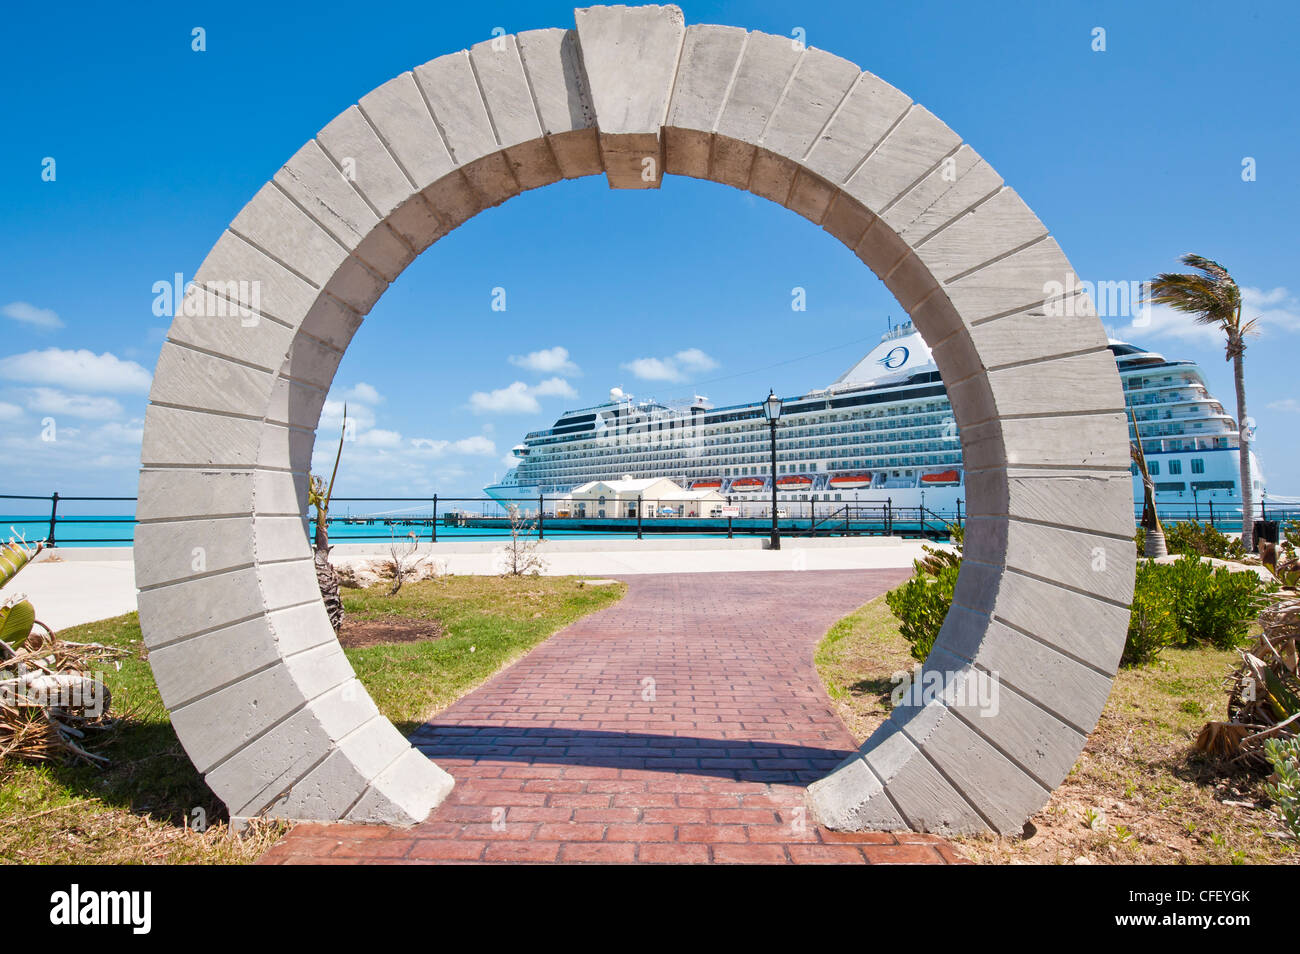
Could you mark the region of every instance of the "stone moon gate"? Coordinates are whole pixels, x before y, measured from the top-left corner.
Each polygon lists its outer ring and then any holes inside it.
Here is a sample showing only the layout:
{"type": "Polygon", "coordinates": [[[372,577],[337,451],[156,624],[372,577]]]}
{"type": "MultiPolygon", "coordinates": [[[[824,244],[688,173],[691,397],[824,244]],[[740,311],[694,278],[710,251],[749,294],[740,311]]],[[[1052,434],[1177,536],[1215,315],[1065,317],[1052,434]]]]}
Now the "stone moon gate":
{"type": "Polygon", "coordinates": [[[158,686],[185,751],[233,815],[405,824],[422,821],[453,787],[453,778],[410,746],[361,687],[326,621],[302,516],[316,425],[338,362],[365,315],[411,260],[459,224],[519,193],[567,178],[604,173],[611,188],[658,188],[664,173],[714,180],[779,202],[841,240],[888,286],[932,347],[961,430],[970,518],[955,599],[925,672],[997,674],[997,713],[956,696],[901,705],[856,755],[808,790],[817,820],[839,829],[1017,830],[1067,775],[1103,708],[1124,645],[1135,563],[1126,419],[1117,371],[1089,299],[1058,292],[1079,287],[1064,254],[1026,204],[955,132],[908,96],[844,59],[785,38],[724,26],[686,25],[679,8],[616,6],[576,10],[576,27],[501,36],[402,73],[341,113],[295,154],[239,213],[208,254],[175,317],[156,369],[144,431],[135,555],[141,624],[158,686]]]}

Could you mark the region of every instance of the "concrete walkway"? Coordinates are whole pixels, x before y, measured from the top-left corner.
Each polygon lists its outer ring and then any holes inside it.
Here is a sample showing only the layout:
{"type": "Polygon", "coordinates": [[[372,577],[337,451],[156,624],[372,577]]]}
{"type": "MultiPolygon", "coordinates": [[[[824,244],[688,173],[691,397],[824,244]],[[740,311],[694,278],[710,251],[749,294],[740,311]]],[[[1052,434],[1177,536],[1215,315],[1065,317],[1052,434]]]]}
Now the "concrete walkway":
{"type": "MultiPolygon", "coordinates": [[[[65,562],[51,560],[45,556],[37,562],[24,567],[18,576],[0,592],[7,597],[11,592],[25,593],[33,604],[38,619],[56,631],[72,626],[125,614],[136,610],[136,594],[134,566],[128,555],[126,559],[78,559],[65,562]]],[[[114,550],[110,556],[120,554],[121,550],[114,550]]]]}
{"type": "MultiPolygon", "coordinates": [[[[545,562],[545,575],[590,575],[613,576],[665,573],[696,573],[897,568],[911,566],[914,559],[922,555],[922,541],[893,538],[852,538],[786,539],[779,551],[763,549],[764,538],[740,539],[618,540],[610,541],[563,539],[545,541],[537,550],[545,562]]],[[[453,574],[492,575],[503,572],[505,548],[499,543],[455,543],[425,545],[420,552],[427,552],[453,574]]],[[[362,559],[351,555],[352,546],[338,546],[331,556],[339,560],[362,559]]]]}
{"type": "Polygon", "coordinates": [[[812,661],[814,646],[836,620],[909,576],[909,569],[796,572],[751,572],[633,576],[624,600],[565,629],[420,728],[411,740],[457,778],[456,789],[426,822],[411,829],[342,825],[299,825],[263,858],[265,863],[482,862],[734,863],[877,862],[939,863],[956,860],[949,843],[930,835],[874,833],[844,835],[817,828],[806,815],[803,786],[829,771],[857,747],[831,707],[812,661]]]}

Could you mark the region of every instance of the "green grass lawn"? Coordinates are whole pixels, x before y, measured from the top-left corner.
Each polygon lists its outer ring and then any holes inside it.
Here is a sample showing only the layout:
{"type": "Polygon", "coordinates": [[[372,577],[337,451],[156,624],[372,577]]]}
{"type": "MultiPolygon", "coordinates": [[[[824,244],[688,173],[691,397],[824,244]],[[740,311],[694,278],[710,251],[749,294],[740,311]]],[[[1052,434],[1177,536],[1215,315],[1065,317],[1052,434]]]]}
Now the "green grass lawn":
{"type": "MultiPolygon", "coordinates": [[[[67,629],[61,635],[72,641],[105,643],[132,651],[119,670],[104,673],[118,723],[92,749],[112,761],[108,767],[6,761],[0,764],[0,863],[242,863],[254,860],[282,834],[283,824],[253,825],[245,835],[235,837],[224,824],[225,810],[182,751],[157,692],[135,614],[67,629]]],[[[430,642],[370,646],[346,652],[382,712],[407,732],[574,619],[621,599],[626,586],[586,587],[573,577],[463,577],[409,584],[396,597],[386,597],[383,588],[344,592],[347,613],[360,620],[395,618],[434,620],[446,634],[430,642]]]]}
{"type": "MultiPolygon", "coordinates": [[[[1032,820],[1031,838],[958,838],[958,849],[974,860],[989,863],[1300,863],[1300,845],[1279,836],[1280,824],[1268,807],[1261,774],[1227,770],[1192,752],[1192,742],[1207,721],[1227,718],[1223,679],[1239,660],[1235,652],[1199,647],[1166,649],[1152,665],[1119,671],[1105,710],[1070,775],[1032,820]]],[[[814,658],[827,690],[856,739],[863,741],[890,713],[891,674],[915,664],[882,595],[835,624],[820,644],[814,658]]]]}
{"type": "Polygon", "coordinates": [[[481,577],[459,576],[407,584],[391,598],[382,585],[363,590],[344,590],[343,600],[346,614],[353,620],[430,619],[443,625],[447,635],[432,641],[387,644],[347,650],[349,659],[379,707],[402,731],[409,733],[439,711],[559,629],[582,616],[618,601],[626,590],[625,584],[592,588],[571,577],[481,577]]]}

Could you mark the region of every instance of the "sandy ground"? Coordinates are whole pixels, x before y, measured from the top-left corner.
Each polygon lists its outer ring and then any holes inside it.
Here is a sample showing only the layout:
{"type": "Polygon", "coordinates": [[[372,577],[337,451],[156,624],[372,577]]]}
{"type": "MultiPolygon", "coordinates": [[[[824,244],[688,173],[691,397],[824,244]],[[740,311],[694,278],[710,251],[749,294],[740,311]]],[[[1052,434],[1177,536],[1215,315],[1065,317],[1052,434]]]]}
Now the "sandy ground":
{"type": "MultiPolygon", "coordinates": [[[[644,541],[631,547],[574,549],[572,540],[541,548],[545,575],[624,576],[633,574],[759,571],[802,571],[907,567],[921,554],[921,541],[874,538],[860,545],[848,540],[812,541],[787,540],[779,552],[752,548],[719,548],[704,540],[689,546],[644,541]]],[[[115,548],[100,555],[88,550],[68,551],[62,559],[44,559],[27,567],[0,595],[5,598],[13,591],[26,593],[36,607],[38,618],[55,630],[129,612],[136,608],[134,569],[128,548],[115,548]]],[[[494,575],[503,572],[504,547],[477,547],[464,552],[440,543],[431,555],[445,572],[470,575],[494,575]]],[[[336,563],[367,562],[387,554],[377,546],[366,553],[335,553],[336,563]]],[[[420,556],[431,552],[429,544],[421,548],[420,556]]]]}

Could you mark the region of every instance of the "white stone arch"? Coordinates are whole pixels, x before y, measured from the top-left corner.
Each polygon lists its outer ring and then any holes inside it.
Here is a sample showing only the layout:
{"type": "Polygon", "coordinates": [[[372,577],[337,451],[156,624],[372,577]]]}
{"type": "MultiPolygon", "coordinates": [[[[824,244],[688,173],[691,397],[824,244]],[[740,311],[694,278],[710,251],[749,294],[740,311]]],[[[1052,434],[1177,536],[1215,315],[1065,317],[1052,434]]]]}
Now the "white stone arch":
{"type": "Polygon", "coordinates": [[[160,691],[185,750],[233,815],[399,823],[418,822],[448,794],[454,780],[405,741],[359,685],[324,617],[302,515],[315,427],[338,361],[362,318],[408,263],[456,225],[526,189],[602,171],[613,188],[657,188],[665,172],[704,178],[749,190],[791,208],[844,242],[887,284],[933,348],[960,428],[968,485],[968,545],[954,603],[926,671],[985,671],[1001,680],[997,715],[943,702],[900,707],[855,756],[808,790],[816,818],[834,828],[1017,830],[1067,774],[1105,703],[1125,638],[1135,559],[1124,401],[1105,335],[1086,296],[1061,296],[1079,283],[1048,231],[987,163],[923,106],[842,58],[783,38],[725,26],[686,25],[677,7],[578,9],[575,29],[540,30],[493,39],[402,73],[349,107],[299,150],[238,215],[206,257],[176,316],[158,362],[145,423],[135,554],[141,624],[160,691]]]}

